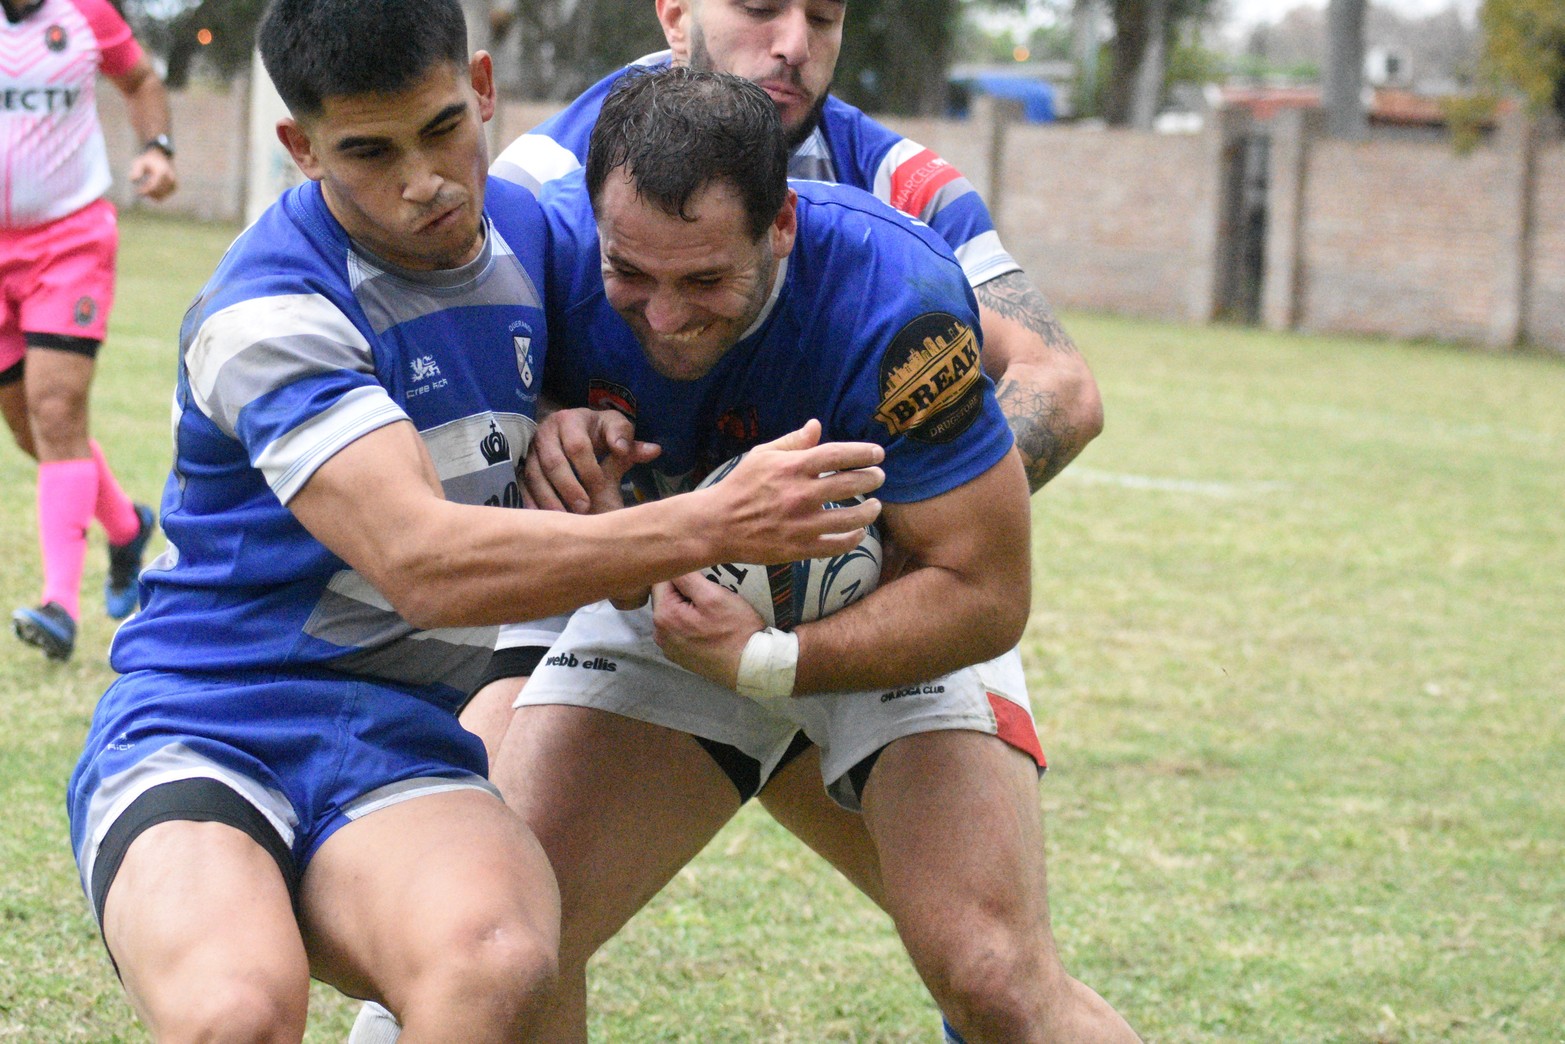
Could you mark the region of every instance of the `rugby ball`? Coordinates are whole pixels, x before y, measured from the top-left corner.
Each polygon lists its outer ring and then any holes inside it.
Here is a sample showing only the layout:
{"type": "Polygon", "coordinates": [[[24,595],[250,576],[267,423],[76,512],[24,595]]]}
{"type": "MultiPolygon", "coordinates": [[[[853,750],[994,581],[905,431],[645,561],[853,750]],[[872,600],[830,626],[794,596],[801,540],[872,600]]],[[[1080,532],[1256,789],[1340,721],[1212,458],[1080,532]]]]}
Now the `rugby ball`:
{"type": "MultiPolygon", "coordinates": [[[[731,563],[716,565],[700,570],[705,577],[745,598],[767,626],[785,630],[829,615],[873,592],[879,582],[883,558],[879,526],[872,524],[857,547],[844,554],[771,566],[731,563]]],[[[708,487],[730,474],[743,457],[743,453],[715,468],[696,488],[708,487]]],[[[850,506],[863,501],[862,496],[827,504],[826,508],[850,506]]]]}

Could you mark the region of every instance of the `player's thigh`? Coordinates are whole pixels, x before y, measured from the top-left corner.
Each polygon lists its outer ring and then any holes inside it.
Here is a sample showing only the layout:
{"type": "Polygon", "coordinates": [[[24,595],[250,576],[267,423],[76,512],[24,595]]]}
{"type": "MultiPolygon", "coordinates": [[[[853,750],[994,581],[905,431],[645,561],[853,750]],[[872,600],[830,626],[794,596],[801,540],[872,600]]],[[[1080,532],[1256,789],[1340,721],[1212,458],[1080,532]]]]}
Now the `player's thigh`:
{"type": "Polygon", "coordinates": [[[87,351],[30,345],[27,352],[25,385],[29,403],[34,404],[46,401],[52,397],[66,399],[85,400],[88,395],[95,368],[95,356],[87,351]]]}
{"type": "Polygon", "coordinates": [[[491,765],[496,761],[500,746],[514,714],[513,703],[526,681],[526,677],[501,678],[485,685],[475,693],[460,713],[461,725],[483,741],[487,757],[491,765]]]}
{"type": "Polygon", "coordinates": [[[87,456],[88,397],[95,364],[94,356],[82,351],[30,346],[27,353],[25,387],[27,410],[38,453],[42,460],[70,459],[87,456]]]}
{"type": "Polygon", "coordinates": [[[759,794],[759,799],[770,815],[840,872],[857,888],[878,904],[885,906],[878,855],[862,815],[844,809],[828,795],[822,784],[819,747],[812,744],[770,778],[759,794]]]}
{"type": "Polygon", "coordinates": [[[558,946],[558,897],[551,871],[540,847],[520,819],[489,791],[468,787],[403,800],[357,819],[335,831],[312,857],[300,885],[300,916],[316,976],[353,995],[382,999],[399,1006],[431,969],[485,961],[522,968],[552,963],[558,946]]]}
{"type": "Polygon", "coordinates": [[[103,913],[104,938],[133,1005],[156,1037],[177,1035],[181,1027],[248,1023],[274,1026],[280,1039],[298,1039],[303,1032],[308,992],[308,965],[288,889],[274,858],[245,832],[223,823],[173,820],[147,827],[130,844],[106,894],[103,913]]]}
{"type": "Polygon", "coordinates": [[[887,906],[912,952],[921,944],[940,948],[981,924],[1016,935],[1016,943],[1053,949],[1049,938],[1043,827],[1037,791],[1037,765],[1028,755],[994,736],[973,731],[951,730],[917,734],[899,739],[882,751],[863,792],[864,818],[879,854],[887,906]]]}
{"type": "Polygon", "coordinates": [[[24,379],[25,365],[19,360],[13,366],[0,368],[0,414],[20,449],[32,457],[35,453],[27,407],[24,379]]]}
{"type": "Polygon", "coordinates": [[[518,708],[491,772],[493,780],[542,843],[559,881],[562,906],[562,961],[584,960],[611,936],[695,856],[740,807],[737,790],[706,750],[689,734],[598,709],[566,705],[524,705],[518,708]]]}

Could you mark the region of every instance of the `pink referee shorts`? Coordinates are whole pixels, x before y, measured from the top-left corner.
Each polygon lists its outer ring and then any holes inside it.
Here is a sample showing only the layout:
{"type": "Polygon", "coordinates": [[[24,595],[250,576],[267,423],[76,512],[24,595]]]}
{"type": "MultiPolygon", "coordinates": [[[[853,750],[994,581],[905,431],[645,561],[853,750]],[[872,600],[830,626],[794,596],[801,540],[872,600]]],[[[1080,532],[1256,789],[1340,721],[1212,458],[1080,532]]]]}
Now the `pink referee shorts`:
{"type": "Polygon", "coordinates": [[[107,199],[101,199],[64,218],[34,228],[15,230],[0,229],[0,373],[23,359],[27,334],[47,334],[98,341],[104,340],[113,299],[118,236],[116,208],[107,199]]]}

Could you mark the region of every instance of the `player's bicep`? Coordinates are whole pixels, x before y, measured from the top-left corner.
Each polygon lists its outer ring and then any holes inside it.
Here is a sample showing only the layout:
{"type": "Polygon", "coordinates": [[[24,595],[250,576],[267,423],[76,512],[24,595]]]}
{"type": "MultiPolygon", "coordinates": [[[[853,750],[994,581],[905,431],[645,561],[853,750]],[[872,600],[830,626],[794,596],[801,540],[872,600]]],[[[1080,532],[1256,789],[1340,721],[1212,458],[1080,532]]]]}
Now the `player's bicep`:
{"type": "Polygon", "coordinates": [[[1013,449],[987,471],[946,493],[913,503],[886,503],[880,519],[883,531],[906,569],[933,568],[947,570],[961,583],[1026,596],[1030,588],[1030,513],[1026,480],[1017,452],[1013,449]]]}
{"type": "Polygon", "coordinates": [[[343,446],[317,467],[287,504],[311,535],[374,583],[377,577],[393,570],[403,549],[421,544],[414,536],[431,503],[444,499],[439,477],[424,443],[411,421],[399,421],[374,429],[343,446]]]}

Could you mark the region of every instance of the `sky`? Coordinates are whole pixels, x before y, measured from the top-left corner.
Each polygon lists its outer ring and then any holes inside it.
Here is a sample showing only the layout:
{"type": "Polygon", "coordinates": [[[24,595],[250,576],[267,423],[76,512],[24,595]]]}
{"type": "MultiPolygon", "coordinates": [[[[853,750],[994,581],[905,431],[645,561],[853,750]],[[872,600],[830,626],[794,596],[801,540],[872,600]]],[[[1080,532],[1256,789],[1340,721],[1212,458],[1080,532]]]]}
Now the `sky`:
{"type": "MultiPolygon", "coordinates": [[[[1219,31],[1226,38],[1240,39],[1255,25],[1276,21],[1295,7],[1303,6],[1325,9],[1328,0],[1225,0],[1227,15],[1219,31]]],[[[980,12],[977,16],[979,22],[989,28],[1015,30],[1024,33],[1030,26],[1055,24],[1062,11],[1069,10],[1069,4],[1048,3],[1043,0],[1029,0],[1027,13],[1007,12],[980,12]]],[[[1368,0],[1372,6],[1387,8],[1407,17],[1428,16],[1455,6],[1467,21],[1473,21],[1483,0],[1368,0]]]]}
{"type": "MultiPolygon", "coordinates": [[[[1275,21],[1288,11],[1297,6],[1309,6],[1322,9],[1326,6],[1326,0],[1227,0],[1231,12],[1230,21],[1248,27],[1265,22],[1275,21]]],[[[1405,16],[1420,16],[1434,14],[1455,5],[1467,19],[1475,16],[1482,0],[1371,0],[1372,5],[1393,10],[1405,16]]]]}

